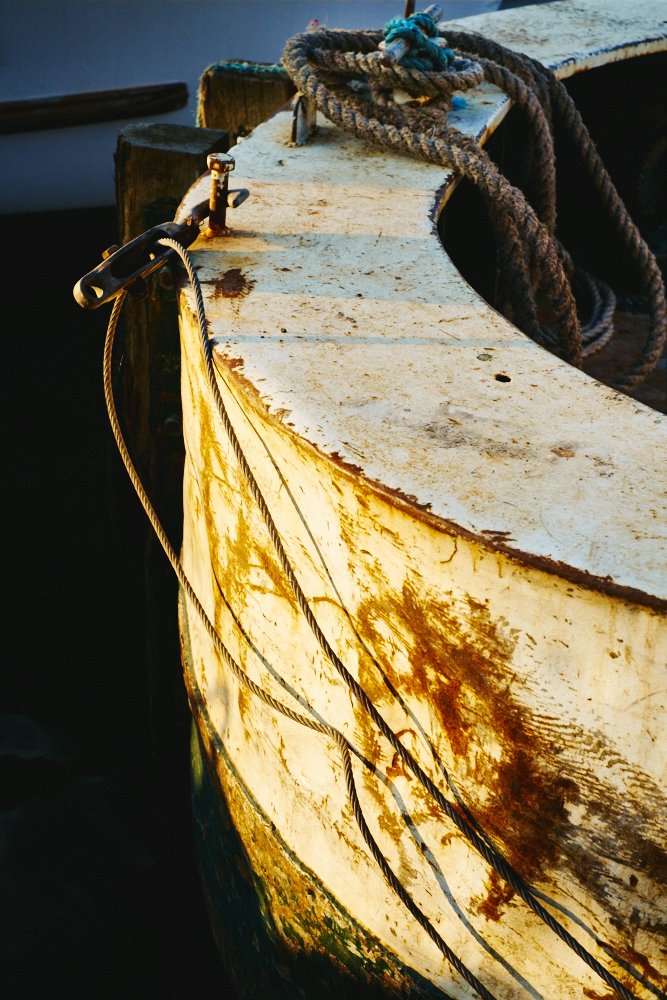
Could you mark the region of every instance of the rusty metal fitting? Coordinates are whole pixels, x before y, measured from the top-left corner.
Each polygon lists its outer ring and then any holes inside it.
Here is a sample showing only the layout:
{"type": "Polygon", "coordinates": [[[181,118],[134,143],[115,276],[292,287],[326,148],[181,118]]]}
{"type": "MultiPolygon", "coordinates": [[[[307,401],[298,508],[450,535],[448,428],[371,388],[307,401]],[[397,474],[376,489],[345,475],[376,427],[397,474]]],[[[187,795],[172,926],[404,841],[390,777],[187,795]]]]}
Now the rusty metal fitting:
{"type": "Polygon", "coordinates": [[[316,122],[316,107],[304,94],[298,93],[293,106],[292,129],[291,140],[292,144],[299,146],[304,145],[308,140],[314,131],[316,122]]]}
{"type": "Polygon", "coordinates": [[[233,157],[225,153],[210,153],[207,158],[207,166],[211,173],[211,187],[209,201],[209,231],[214,232],[224,231],[226,227],[226,212],[228,205],[228,181],[229,173],[235,168],[235,162],[233,157]]]}

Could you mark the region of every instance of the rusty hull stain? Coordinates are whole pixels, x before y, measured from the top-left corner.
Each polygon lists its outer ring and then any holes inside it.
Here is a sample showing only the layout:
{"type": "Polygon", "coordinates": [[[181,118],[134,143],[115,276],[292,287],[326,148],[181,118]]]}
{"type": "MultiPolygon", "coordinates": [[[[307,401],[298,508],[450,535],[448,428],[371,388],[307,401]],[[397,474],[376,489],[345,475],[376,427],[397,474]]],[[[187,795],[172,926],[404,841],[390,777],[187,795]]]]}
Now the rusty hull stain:
{"type": "MultiPolygon", "coordinates": [[[[637,899],[635,886],[622,883],[609,867],[619,863],[658,880],[665,861],[664,849],[643,836],[649,817],[664,799],[661,790],[647,786],[644,802],[625,802],[620,795],[610,796],[608,786],[591,785],[585,759],[565,772],[558,753],[563,732],[531,717],[512,696],[513,675],[510,665],[517,639],[504,620],[493,621],[485,604],[468,597],[467,606],[430,599],[414,584],[406,583],[400,593],[388,592],[379,566],[377,593],[360,604],[355,617],[359,636],[381,665],[388,683],[408,698],[432,705],[454,761],[452,771],[478,823],[492,836],[510,862],[528,880],[543,884],[555,870],[574,880],[606,909],[612,900],[618,915],[618,929],[625,945],[624,954],[633,954],[626,936],[638,930],[633,899],[637,899]],[[408,646],[410,673],[399,674],[394,670],[386,631],[408,646]],[[583,794],[591,819],[590,830],[572,827],[566,803],[579,804],[583,794]],[[491,732],[503,749],[500,761],[489,760],[483,751],[484,731],[491,732]],[[476,802],[476,788],[489,794],[476,802]]],[[[269,589],[293,604],[294,598],[273,558],[258,541],[247,513],[254,505],[244,484],[223,487],[233,494],[239,519],[224,542],[216,536],[215,517],[208,520],[212,551],[234,553],[236,566],[228,565],[221,583],[228,599],[246,592],[242,605],[247,603],[248,571],[261,565],[269,589]]],[[[512,897],[505,886],[490,876],[486,899],[479,899],[478,910],[494,921],[512,897]]],[[[215,416],[202,407],[199,411],[203,468],[211,469],[208,453],[218,454],[215,416]]],[[[360,671],[360,683],[373,700],[386,698],[386,686],[379,679],[376,665],[365,664],[360,671]]],[[[384,490],[378,491],[391,507],[409,506],[412,513],[442,533],[443,520],[415,511],[414,505],[384,490]]],[[[595,734],[571,731],[565,736],[570,745],[581,749],[582,758],[595,750],[595,734]]],[[[238,371],[243,359],[224,359],[236,378],[246,385],[238,371]]],[[[354,486],[358,478],[340,460],[337,465],[354,486]]],[[[202,496],[210,510],[211,495],[208,474],[202,496]]],[[[484,549],[504,548],[477,537],[474,541],[484,549]]],[[[313,447],[300,440],[300,447],[307,453],[313,447]]]]}
{"type": "MultiPolygon", "coordinates": [[[[477,787],[494,790],[490,800],[498,804],[486,809],[482,825],[505,844],[511,863],[522,870],[524,877],[534,878],[557,861],[560,841],[554,832],[568,820],[563,799],[577,794],[576,785],[554,773],[546,780],[534,761],[534,736],[528,732],[520,710],[507,695],[507,670],[497,671],[497,666],[509,662],[517,641],[504,635],[490,619],[485,607],[470,599],[467,620],[474,625],[475,639],[463,635],[458,621],[444,605],[438,608],[436,622],[433,608],[426,608],[413,589],[406,584],[400,600],[369,598],[358,610],[360,633],[373,650],[381,648],[382,638],[374,623],[398,621],[408,631],[410,675],[392,676],[390,660],[384,658],[390,684],[407,696],[432,704],[454,757],[477,787]],[[485,755],[475,755],[474,771],[470,773],[471,745],[477,744],[486,727],[505,749],[502,761],[484,766],[485,755]],[[519,824],[507,804],[521,802],[528,819],[519,824]],[[505,675],[499,685],[499,672],[505,675]],[[548,829],[542,824],[548,819],[548,829]]],[[[372,685],[367,675],[362,682],[367,692],[372,685]]]]}
{"type": "Polygon", "coordinates": [[[639,971],[647,982],[657,984],[662,988],[667,987],[667,977],[652,965],[644,955],[631,948],[627,947],[617,949],[619,957],[625,962],[639,971]]]}
{"type": "MultiPolygon", "coordinates": [[[[286,601],[296,614],[298,609],[295,596],[267,541],[266,545],[257,545],[257,531],[252,522],[253,515],[263,534],[266,530],[247,483],[242,478],[230,489],[235,495],[235,509],[231,516],[235,523],[229,529],[229,543],[225,544],[220,538],[217,529],[219,518],[215,516],[216,503],[212,497],[212,478],[207,474],[201,484],[204,508],[210,515],[207,519],[207,531],[212,537],[212,566],[216,568],[215,579],[220,597],[239,625],[235,609],[241,609],[246,617],[249,592],[272,593],[286,601]],[[265,582],[261,584],[257,577],[257,570],[260,570],[265,582]],[[216,553],[224,553],[225,558],[217,560],[216,553]],[[250,576],[251,570],[256,570],[251,582],[250,576]]],[[[206,455],[217,453],[218,446],[213,422],[216,416],[203,406],[199,411],[202,459],[209,470],[213,465],[206,455]]],[[[242,359],[235,359],[237,365],[242,365],[242,359]]],[[[236,366],[230,361],[230,368],[236,366]]]]}
{"type": "Polygon", "coordinates": [[[492,922],[499,922],[502,917],[501,909],[512,900],[517,893],[509,884],[502,879],[494,869],[490,869],[488,874],[487,891],[486,897],[473,900],[476,910],[492,922]]]}
{"type": "MultiPolygon", "coordinates": [[[[594,779],[587,767],[587,755],[594,752],[595,734],[575,731],[566,733],[542,719],[536,721],[512,696],[513,673],[509,664],[517,641],[503,622],[493,622],[484,604],[469,598],[465,612],[441,602],[425,603],[408,583],[399,597],[386,592],[363,601],[356,614],[359,635],[382,666],[384,681],[379,678],[376,666],[361,667],[360,682],[373,701],[386,699],[388,684],[407,698],[432,706],[445,740],[449,743],[451,758],[445,761],[477,822],[501,848],[506,858],[529,882],[548,885],[555,873],[574,880],[607,911],[611,901],[619,917],[617,927],[627,946],[631,917],[638,899],[634,885],[622,882],[609,867],[618,864],[643,872],[659,882],[665,866],[664,849],[644,835],[651,814],[663,797],[659,788],[646,788],[646,805],[628,802],[594,779]],[[392,669],[392,658],[387,651],[387,628],[394,631],[398,622],[405,637],[398,640],[407,644],[410,671],[400,675],[392,669]],[[586,829],[572,825],[567,807],[583,802],[590,818],[586,829]],[[560,752],[563,741],[580,751],[578,764],[561,764],[560,752]],[[484,753],[485,733],[501,746],[501,758],[496,761],[484,753]],[[461,619],[470,631],[463,632],[461,619]]],[[[513,895],[504,884],[491,876],[486,899],[479,899],[479,911],[494,921],[513,895]]]]}

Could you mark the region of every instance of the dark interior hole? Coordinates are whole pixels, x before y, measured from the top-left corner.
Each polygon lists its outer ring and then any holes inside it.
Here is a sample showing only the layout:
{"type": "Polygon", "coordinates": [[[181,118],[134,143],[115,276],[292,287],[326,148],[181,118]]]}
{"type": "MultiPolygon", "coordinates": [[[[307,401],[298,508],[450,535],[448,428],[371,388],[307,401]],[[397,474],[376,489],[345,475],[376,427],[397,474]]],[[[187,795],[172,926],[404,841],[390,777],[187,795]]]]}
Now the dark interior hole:
{"type": "MultiPolygon", "coordinates": [[[[667,53],[656,53],[585,71],[565,81],[619,194],[665,274],[667,267],[667,187],[664,183],[667,155],[667,53]]],[[[619,332],[609,345],[583,362],[586,372],[610,385],[639,359],[649,328],[643,302],[637,298],[639,287],[636,273],[575,150],[557,129],[555,136],[557,163],[557,235],[577,263],[611,286],[617,298],[616,326],[619,332]]],[[[439,235],[449,256],[468,283],[493,307],[508,315],[497,272],[496,241],[486,206],[472,182],[461,181],[450,197],[439,220],[439,235]]],[[[524,190],[528,179],[525,175],[527,131],[523,114],[515,107],[485,145],[486,152],[512,183],[524,190]]],[[[655,409],[666,410],[665,371],[667,361],[663,358],[648,379],[631,394],[655,409]]],[[[582,319],[586,318],[587,303],[582,300],[582,319]]],[[[549,317],[539,316],[549,326],[549,317]]]]}

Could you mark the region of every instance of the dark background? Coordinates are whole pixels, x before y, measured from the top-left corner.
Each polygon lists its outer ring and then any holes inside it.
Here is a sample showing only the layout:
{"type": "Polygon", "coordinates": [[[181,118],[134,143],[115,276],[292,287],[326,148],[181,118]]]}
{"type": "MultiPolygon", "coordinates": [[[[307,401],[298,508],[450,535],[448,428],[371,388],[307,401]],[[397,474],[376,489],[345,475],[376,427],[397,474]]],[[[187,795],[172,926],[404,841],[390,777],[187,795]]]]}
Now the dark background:
{"type": "Polygon", "coordinates": [[[144,574],[144,518],[111,444],[102,392],[101,361],[108,309],[84,313],[71,296],[75,281],[99,262],[101,250],[115,242],[115,209],[107,208],[1,218],[3,309],[2,421],[4,473],[2,700],[0,711],[0,991],[5,998],[147,998],[231,997],[216,953],[198,883],[191,830],[188,775],[188,724],[184,720],[156,743],[146,665],[144,574]]]}

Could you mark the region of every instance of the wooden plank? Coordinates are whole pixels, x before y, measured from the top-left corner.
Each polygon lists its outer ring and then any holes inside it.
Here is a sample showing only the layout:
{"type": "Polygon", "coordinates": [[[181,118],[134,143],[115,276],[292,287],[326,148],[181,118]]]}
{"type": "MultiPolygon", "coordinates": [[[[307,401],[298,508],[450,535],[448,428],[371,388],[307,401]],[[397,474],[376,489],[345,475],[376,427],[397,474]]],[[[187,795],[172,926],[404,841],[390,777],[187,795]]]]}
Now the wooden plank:
{"type": "MultiPolygon", "coordinates": [[[[179,547],[182,528],[182,497],[183,448],[181,432],[180,353],[176,295],[169,265],[149,279],[145,299],[128,299],[124,311],[125,348],[121,391],[131,454],[175,549],[179,547]]],[[[116,154],[116,177],[119,233],[121,244],[173,216],[184,193],[205,170],[208,153],[227,151],[228,137],[225,132],[166,123],[128,126],[120,133],[116,154]]],[[[179,728],[187,733],[188,717],[183,697],[177,632],[175,624],[176,584],[151,529],[146,528],[147,651],[151,691],[151,737],[155,756],[160,759],[163,747],[174,746],[173,734],[179,728]]]]}
{"type": "Polygon", "coordinates": [[[5,134],[79,126],[102,122],[165,114],[186,107],[189,92],[185,83],[178,82],[145,86],[6,102],[0,102],[0,134],[5,134]]]}
{"type": "Polygon", "coordinates": [[[198,113],[198,123],[202,126],[228,130],[233,143],[239,137],[246,136],[253,128],[273,115],[286,103],[295,92],[294,85],[281,67],[270,64],[243,62],[220,62],[209,67],[202,76],[200,82],[198,113]]]}

